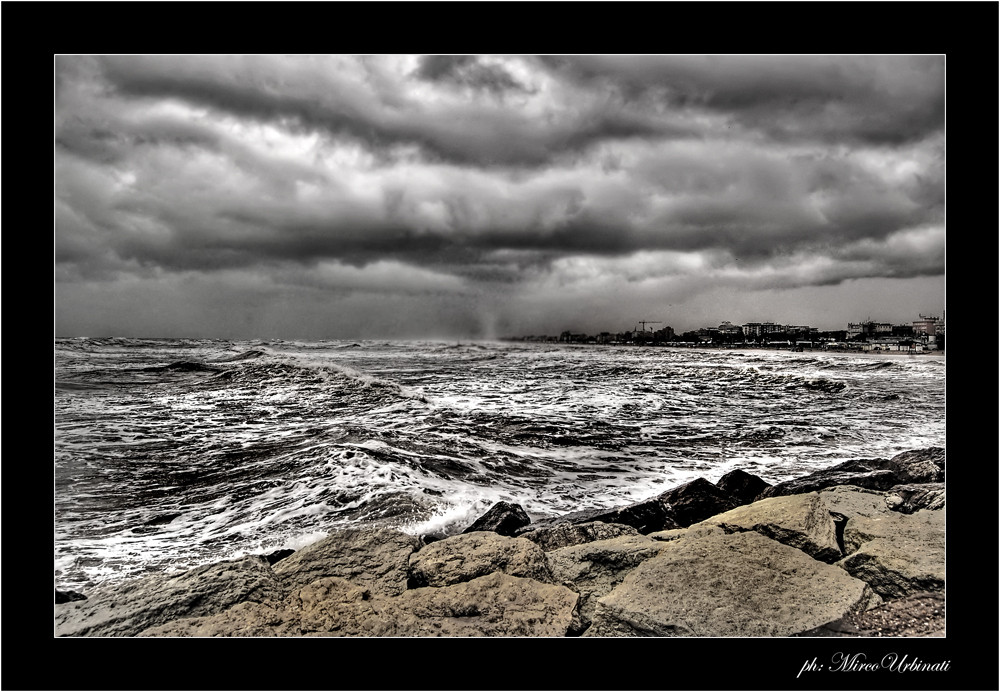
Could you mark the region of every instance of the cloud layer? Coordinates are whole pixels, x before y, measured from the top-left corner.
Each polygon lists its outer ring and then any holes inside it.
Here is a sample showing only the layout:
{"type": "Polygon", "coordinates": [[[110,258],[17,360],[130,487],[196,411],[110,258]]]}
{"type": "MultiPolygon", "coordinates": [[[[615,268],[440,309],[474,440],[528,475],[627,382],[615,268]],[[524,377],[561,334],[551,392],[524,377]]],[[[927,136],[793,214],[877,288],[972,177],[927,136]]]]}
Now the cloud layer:
{"type": "Polygon", "coordinates": [[[630,329],[636,320],[665,317],[676,329],[765,318],[750,296],[777,296],[790,313],[767,318],[836,329],[844,315],[906,321],[944,306],[944,59],[940,56],[391,56],[61,56],[55,61],[55,241],[58,332],[162,335],[331,337],[468,335],[491,336],[499,329],[523,333],[630,329]],[[856,282],[874,287],[866,305],[841,304],[856,282]],[[744,300],[712,300],[731,291],[744,300]]]}

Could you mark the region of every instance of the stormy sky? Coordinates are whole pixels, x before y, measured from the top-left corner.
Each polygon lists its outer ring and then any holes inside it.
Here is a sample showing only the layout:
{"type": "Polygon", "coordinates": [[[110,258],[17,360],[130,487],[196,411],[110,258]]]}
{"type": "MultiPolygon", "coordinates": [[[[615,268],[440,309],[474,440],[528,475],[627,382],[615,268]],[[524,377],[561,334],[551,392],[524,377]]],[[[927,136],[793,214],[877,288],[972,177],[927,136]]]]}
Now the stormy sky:
{"type": "Polygon", "coordinates": [[[919,313],[940,315],[945,303],[944,56],[402,56],[252,56],[57,56],[54,61],[55,335],[242,338],[468,338],[630,330],[643,319],[672,326],[677,332],[730,322],[769,321],[837,330],[863,319],[909,324],[919,313]]]}

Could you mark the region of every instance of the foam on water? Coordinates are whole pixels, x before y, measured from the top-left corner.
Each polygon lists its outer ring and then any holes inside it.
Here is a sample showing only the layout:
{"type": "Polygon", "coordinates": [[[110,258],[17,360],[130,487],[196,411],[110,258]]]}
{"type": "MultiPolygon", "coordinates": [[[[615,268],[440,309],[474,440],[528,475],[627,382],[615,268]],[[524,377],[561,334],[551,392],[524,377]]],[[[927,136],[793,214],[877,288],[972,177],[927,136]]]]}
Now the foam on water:
{"type": "Polygon", "coordinates": [[[63,589],[235,556],[299,547],[335,528],[363,525],[391,526],[414,534],[459,532],[499,500],[520,503],[533,518],[641,501],[699,476],[713,482],[732,469],[743,468],[773,483],[855,457],[890,456],[906,449],[944,444],[944,369],[934,360],[818,354],[493,344],[159,340],[57,340],[55,472],[57,582],[63,589]],[[184,362],[194,367],[163,367],[184,362]]]}

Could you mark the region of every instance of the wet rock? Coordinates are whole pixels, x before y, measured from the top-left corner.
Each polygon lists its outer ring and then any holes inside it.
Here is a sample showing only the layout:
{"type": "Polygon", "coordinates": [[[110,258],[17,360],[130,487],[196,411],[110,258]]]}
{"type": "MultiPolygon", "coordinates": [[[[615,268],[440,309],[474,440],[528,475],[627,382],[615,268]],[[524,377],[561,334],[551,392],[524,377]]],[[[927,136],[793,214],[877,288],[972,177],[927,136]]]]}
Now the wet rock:
{"type": "Polygon", "coordinates": [[[261,601],[284,593],[270,567],[262,557],[254,556],[202,566],[176,575],[156,575],[121,584],[97,588],[87,599],[55,606],[55,632],[57,636],[133,636],[150,627],[179,618],[215,614],[243,601],[261,601]]]}
{"type": "Polygon", "coordinates": [[[539,546],[523,538],[511,538],[491,532],[474,532],[450,537],[433,543],[412,554],[409,559],[409,588],[417,588],[427,586],[439,587],[469,581],[495,572],[499,572],[549,583],[553,580],[545,554],[539,546]]]}
{"type": "Polygon", "coordinates": [[[530,524],[530,519],[525,511],[520,505],[508,502],[502,501],[496,503],[483,515],[462,532],[467,533],[479,531],[491,531],[504,536],[514,536],[517,530],[530,524]]]}
{"type": "Polygon", "coordinates": [[[273,565],[283,559],[292,555],[295,551],[291,549],[279,549],[263,556],[269,564],[273,565]]]}
{"type": "Polygon", "coordinates": [[[546,552],[562,548],[594,541],[610,539],[622,536],[639,535],[638,530],[631,526],[597,521],[579,524],[562,523],[554,526],[538,528],[528,526],[516,535],[534,542],[546,552]]]}
{"type": "Polygon", "coordinates": [[[747,504],[752,502],[771,485],[759,477],[739,469],[724,474],[716,484],[718,488],[732,497],[740,504],[747,504]]]}
{"type": "Polygon", "coordinates": [[[657,497],[622,507],[610,509],[581,510],[557,517],[534,522],[528,529],[539,529],[553,527],[564,523],[577,524],[600,522],[607,524],[620,524],[632,527],[642,534],[673,528],[679,528],[679,526],[668,513],[667,508],[657,497]]]}
{"type": "Polygon", "coordinates": [[[888,490],[898,484],[944,482],[945,453],[943,448],[932,447],[921,450],[914,450],[902,453],[890,459],[879,458],[850,460],[829,468],[775,485],[762,492],[758,499],[816,491],[838,485],[848,485],[877,490],[888,490]]]}
{"type": "Polygon", "coordinates": [[[730,534],[715,533],[663,543],[666,548],[631,571],[617,588],[598,600],[592,626],[583,636],[694,636],[717,637],[777,637],[793,635],[865,610],[881,601],[867,584],[854,578],[836,566],[814,560],[801,551],[753,532],[730,534]]]}
{"type": "Polygon", "coordinates": [[[397,595],[406,589],[409,556],[420,547],[420,539],[395,530],[380,528],[363,528],[336,531],[319,541],[303,548],[275,564],[273,571],[288,589],[304,586],[319,578],[333,576],[347,579],[376,593],[388,595],[397,595]]]}
{"type": "Polygon", "coordinates": [[[63,591],[55,588],[55,604],[67,603],[73,601],[86,600],[87,596],[77,592],[70,590],[63,591]]]}
{"type": "Polygon", "coordinates": [[[676,487],[661,494],[656,498],[665,506],[668,516],[675,522],[676,527],[664,526],[663,528],[686,527],[720,513],[735,508],[739,503],[728,493],[703,478],[699,478],[676,487]]]}

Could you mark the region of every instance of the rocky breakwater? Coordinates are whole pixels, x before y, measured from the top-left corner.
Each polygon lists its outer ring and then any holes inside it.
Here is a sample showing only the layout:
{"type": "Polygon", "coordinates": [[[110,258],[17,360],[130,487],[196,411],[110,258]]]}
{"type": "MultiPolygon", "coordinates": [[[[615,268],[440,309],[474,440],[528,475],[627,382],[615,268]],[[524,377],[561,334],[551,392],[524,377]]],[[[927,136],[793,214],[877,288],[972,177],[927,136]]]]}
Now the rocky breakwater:
{"type": "Polygon", "coordinates": [[[246,636],[458,637],[811,636],[944,635],[945,537],[944,449],[930,447],[883,459],[854,460],[774,487],[745,471],[734,471],[713,484],[700,478],[644,502],[608,510],[578,512],[534,522],[517,504],[499,503],[461,534],[434,541],[375,527],[338,531],[288,556],[248,557],[102,588],[55,603],[55,633],[59,636],[246,636]]]}

